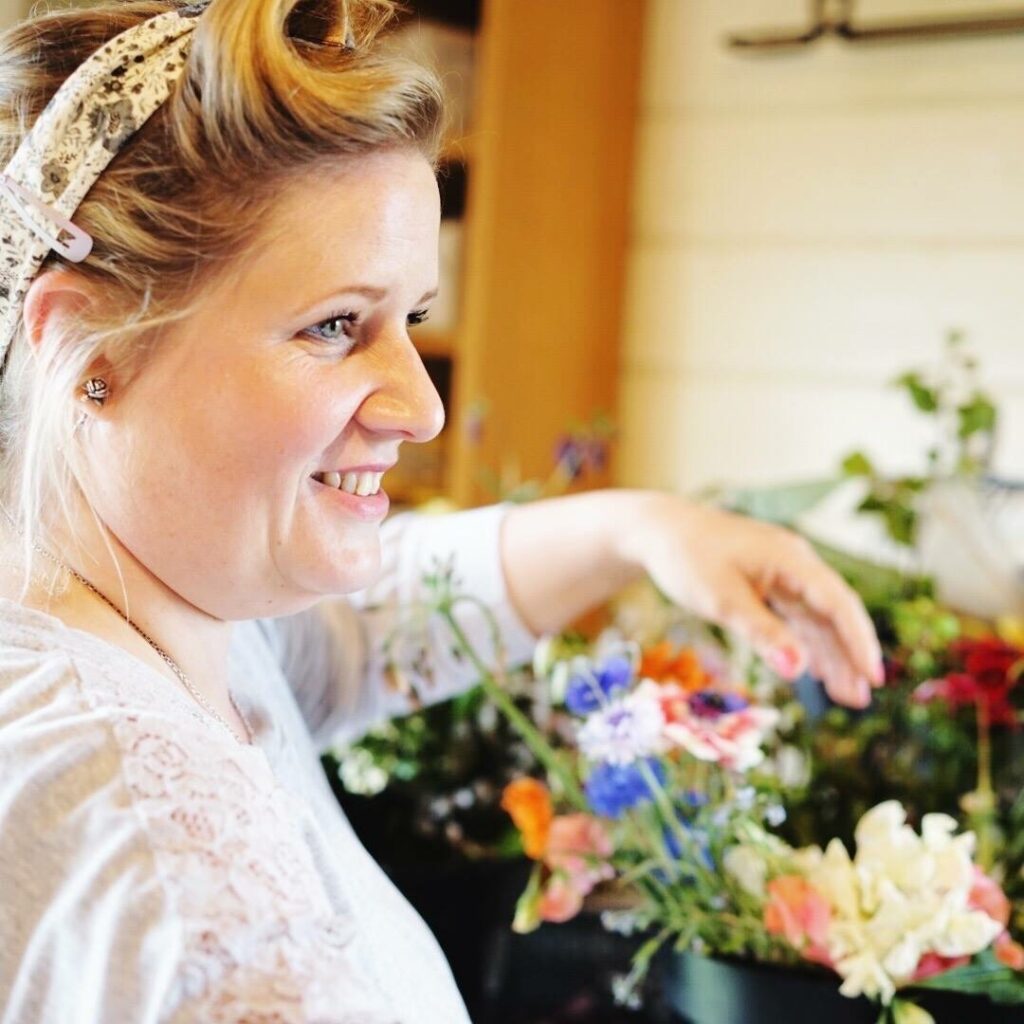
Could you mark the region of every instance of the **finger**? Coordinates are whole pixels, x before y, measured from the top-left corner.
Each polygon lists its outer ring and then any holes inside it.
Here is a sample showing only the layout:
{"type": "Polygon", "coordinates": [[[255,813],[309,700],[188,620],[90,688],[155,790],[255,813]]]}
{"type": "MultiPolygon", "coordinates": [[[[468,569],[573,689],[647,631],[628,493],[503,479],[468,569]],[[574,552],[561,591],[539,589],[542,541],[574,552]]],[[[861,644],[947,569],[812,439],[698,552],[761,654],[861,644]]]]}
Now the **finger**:
{"type": "Polygon", "coordinates": [[[828,620],[840,639],[856,672],[878,686],[885,680],[881,647],[872,622],[860,598],[839,574],[823,563],[804,541],[795,557],[791,559],[784,573],[785,581],[791,593],[800,597],[815,614],[828,620]]]}
{"type": "Polygon", "coordinates": [[[772,601],[780,615],[784,617],[792,630],[809,651],[810,671],[822,681],[829,696],[838,703],[857,708],[866,707],[870,702],[870,684],[852,665],[838,636],[827,621],[819,618],[808,611],[803,603],[795,599],[779,599],[772,601]]]}
{"type": "Polygon", "coordinates": [[[779,674],[788,679],[796,678],[805,670],[808,663],[807,652],[784,620],[773,612],[744,577],[738,577],[726,586],[720,587],[716,592],[721,595],[718,608],[711,617],[721,625],[747,639],[757,651],[779,674]]]}

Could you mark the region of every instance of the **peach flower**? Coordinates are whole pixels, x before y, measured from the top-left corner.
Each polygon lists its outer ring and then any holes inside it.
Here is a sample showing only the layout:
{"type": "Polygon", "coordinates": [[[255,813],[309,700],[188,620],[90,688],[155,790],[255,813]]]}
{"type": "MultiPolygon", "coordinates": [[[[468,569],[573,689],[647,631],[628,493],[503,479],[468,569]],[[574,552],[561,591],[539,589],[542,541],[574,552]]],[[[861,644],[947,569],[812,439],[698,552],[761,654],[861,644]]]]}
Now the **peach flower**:
{"type": "Polygon", "coordinates": [[[826,946],[826,939],[831,918],[831,909],[827,900],[803,878],[793,875],[778,877],[767,884],[769,898],[764,910],[764,923],[769,934],[782,935],[806,959],[831,967],[832,962],[826,946]]]}

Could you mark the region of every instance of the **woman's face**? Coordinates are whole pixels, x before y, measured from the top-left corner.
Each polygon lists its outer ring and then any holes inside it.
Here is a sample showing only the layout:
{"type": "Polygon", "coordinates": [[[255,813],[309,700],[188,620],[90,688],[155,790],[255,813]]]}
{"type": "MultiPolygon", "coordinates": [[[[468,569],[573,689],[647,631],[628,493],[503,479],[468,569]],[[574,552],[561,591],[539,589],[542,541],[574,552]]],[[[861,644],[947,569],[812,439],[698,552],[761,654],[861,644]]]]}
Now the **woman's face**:
{"type": "Polygon", "coordinates": [[[424,316],[437,285],[438,191],[430,165],[419,155],[404,150],[359,158],[324,182],[311,180],[284,192],[266,234],[272,241],[253,254],[234,283],[217,288],[197,313],[157,346],[142,372],[120,392],[112,381],[112,396],[89,431],[90,496],[102,520],[138,561],[184,599],[217,618],[237,619],[297,612],[323,596],[359,590],[376,580],[380,565],[379,526],[387,510],[387,496],[361,497],[345,493],[334,474],[354,474],[359,491],[376,490],[377,475],[396,462],[403,441],[426,442],[440,433],[444,418],[442,404],[409,337],[409,328],[424,316]]]}

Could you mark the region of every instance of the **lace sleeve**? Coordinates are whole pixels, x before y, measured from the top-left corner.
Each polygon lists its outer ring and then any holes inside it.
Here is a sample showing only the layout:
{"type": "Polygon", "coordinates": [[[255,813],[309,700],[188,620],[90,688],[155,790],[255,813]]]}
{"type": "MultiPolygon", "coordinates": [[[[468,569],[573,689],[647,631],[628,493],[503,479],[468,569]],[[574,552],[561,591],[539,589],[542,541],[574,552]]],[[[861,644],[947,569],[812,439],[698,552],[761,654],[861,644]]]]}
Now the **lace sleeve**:
{"type": "MultiPolygon", "coordinates": [[[[464,591],[480,599],[496,616],[508,657],[514,662],[529,660],[536,640],[510,603],[500,560],[499,540],[501,524],[511,505],[495,505],[441,516],[410,512],[391,517],[382,527],[382,574],[369,589],[340,599],[325,601],[302,614],[258,623],[293,690],[318,750],[354,739],[381,720],[411,711],[410,696],[388,684],[384,641],[422,593],[422,575],[440,559],[454,558],[455,572],[464,591]]],[[[409,676],[421,704],[435,703],[460,693],[477,681],[472,666],[452,656],[448,634],[437,622],[423,636],[426,657],[409,676]]],[[[472,641],[485,653],[490,650],[489,628],[482,613],[467,606],[460,613],[460,622],[472,641]]]]}
{"type": "Polygon", "coordinates": [[[397,1024],[367,944],[342,893],[327,892],[304,833],[308,813],[297,797],[278,784],[262,749],[241,745],[186,697],[147,672],[136,673],[124,656],[112,652],[101,661],[49,659],[28,675],[20,665],[0,674],[0,848],[5,906],[0,927],[0,1019],[6,1024],[93,1024],[97,1021],[173,1024],[397,1024]]]}

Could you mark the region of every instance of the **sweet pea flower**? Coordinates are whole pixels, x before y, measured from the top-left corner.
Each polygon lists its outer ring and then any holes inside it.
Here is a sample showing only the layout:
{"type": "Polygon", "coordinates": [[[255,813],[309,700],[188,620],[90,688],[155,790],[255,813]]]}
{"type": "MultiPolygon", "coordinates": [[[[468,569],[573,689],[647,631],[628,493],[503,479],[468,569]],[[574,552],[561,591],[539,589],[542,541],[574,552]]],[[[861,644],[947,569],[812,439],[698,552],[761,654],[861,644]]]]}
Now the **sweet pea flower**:
{"type": "Polygon", "coordinates": [[[805,878],[829,903],[832,915],[825,944],[835,969],[844,979],[841,990],[845,996],[867,995],[888,1004],[899,987],[950,968],[988,947],[1003,932],[1002,907],[988,881],[971,863],[975,837],[969,832],[956,835],[956,821],[945,815],[925,815],[919,836],[906,822],[906,813],[897,801],[888,801],[868,811],[856,828],[857,852],[853,860],[837,839],[805,861],[805,878]]]}
{"type": "Polygon", "coordinates": [[[575,813],[556,817],[551,821],[544,861],[554,871],[560,871],[574,879],[580,888],[587,886],[587,891],[600,881],[612,877],[615,871],[605,862],[613,853],[613,844],[603,824],[593,816],[583,813],[575,813]]]}
{"type": "Polygon", "coordinates": [[[767,885],[768,899],[764,909],[764,923],[769,934],[782,936],[808,960],[828,966],[833,966],[827,946],[828,931],[831,918],[831,908],[827,899],[802,877],[791,875],[775,878],[767,885]]]}
{"type": "Polygon", "coordinates": [[[582,907],[584,897],[600,882],[614,877],[614,868],[605,861],[613,852],[612,842],[601,822],[582,812],[553,818],[543,860],[552,872],[543,890],[538,907],[539,918],[546,921],[563,922],[576,915],[582,907]]]}
{"type": "Polygon", "coordinates": [[[553,811],[549,792],[544,784],[533,778],[524,777],[513,781],[506,786],[501,801],[501,806],[512,818],[514,823],[521,832],[525,854],[534,859],[541,859],[547,847],[549,832],[553,816],[553,811]]]}
{"type": "Polygon", "coordinates": [[[1012,939],[1008,932],[1004,931],[997,939],[993,947],[995,955],[999,962],[1015,971],[1024,971],[1024,947],[1012,939]]]}
{"type": "Polygon", "coordinates": [[[550,878],[542,891],[538,905],[538,913],[541,920],[557,923],[562,923],[577,915],[582,907],[585,893],[575,885],[573,879],[561,874],[555,874],[550,878]]]}

